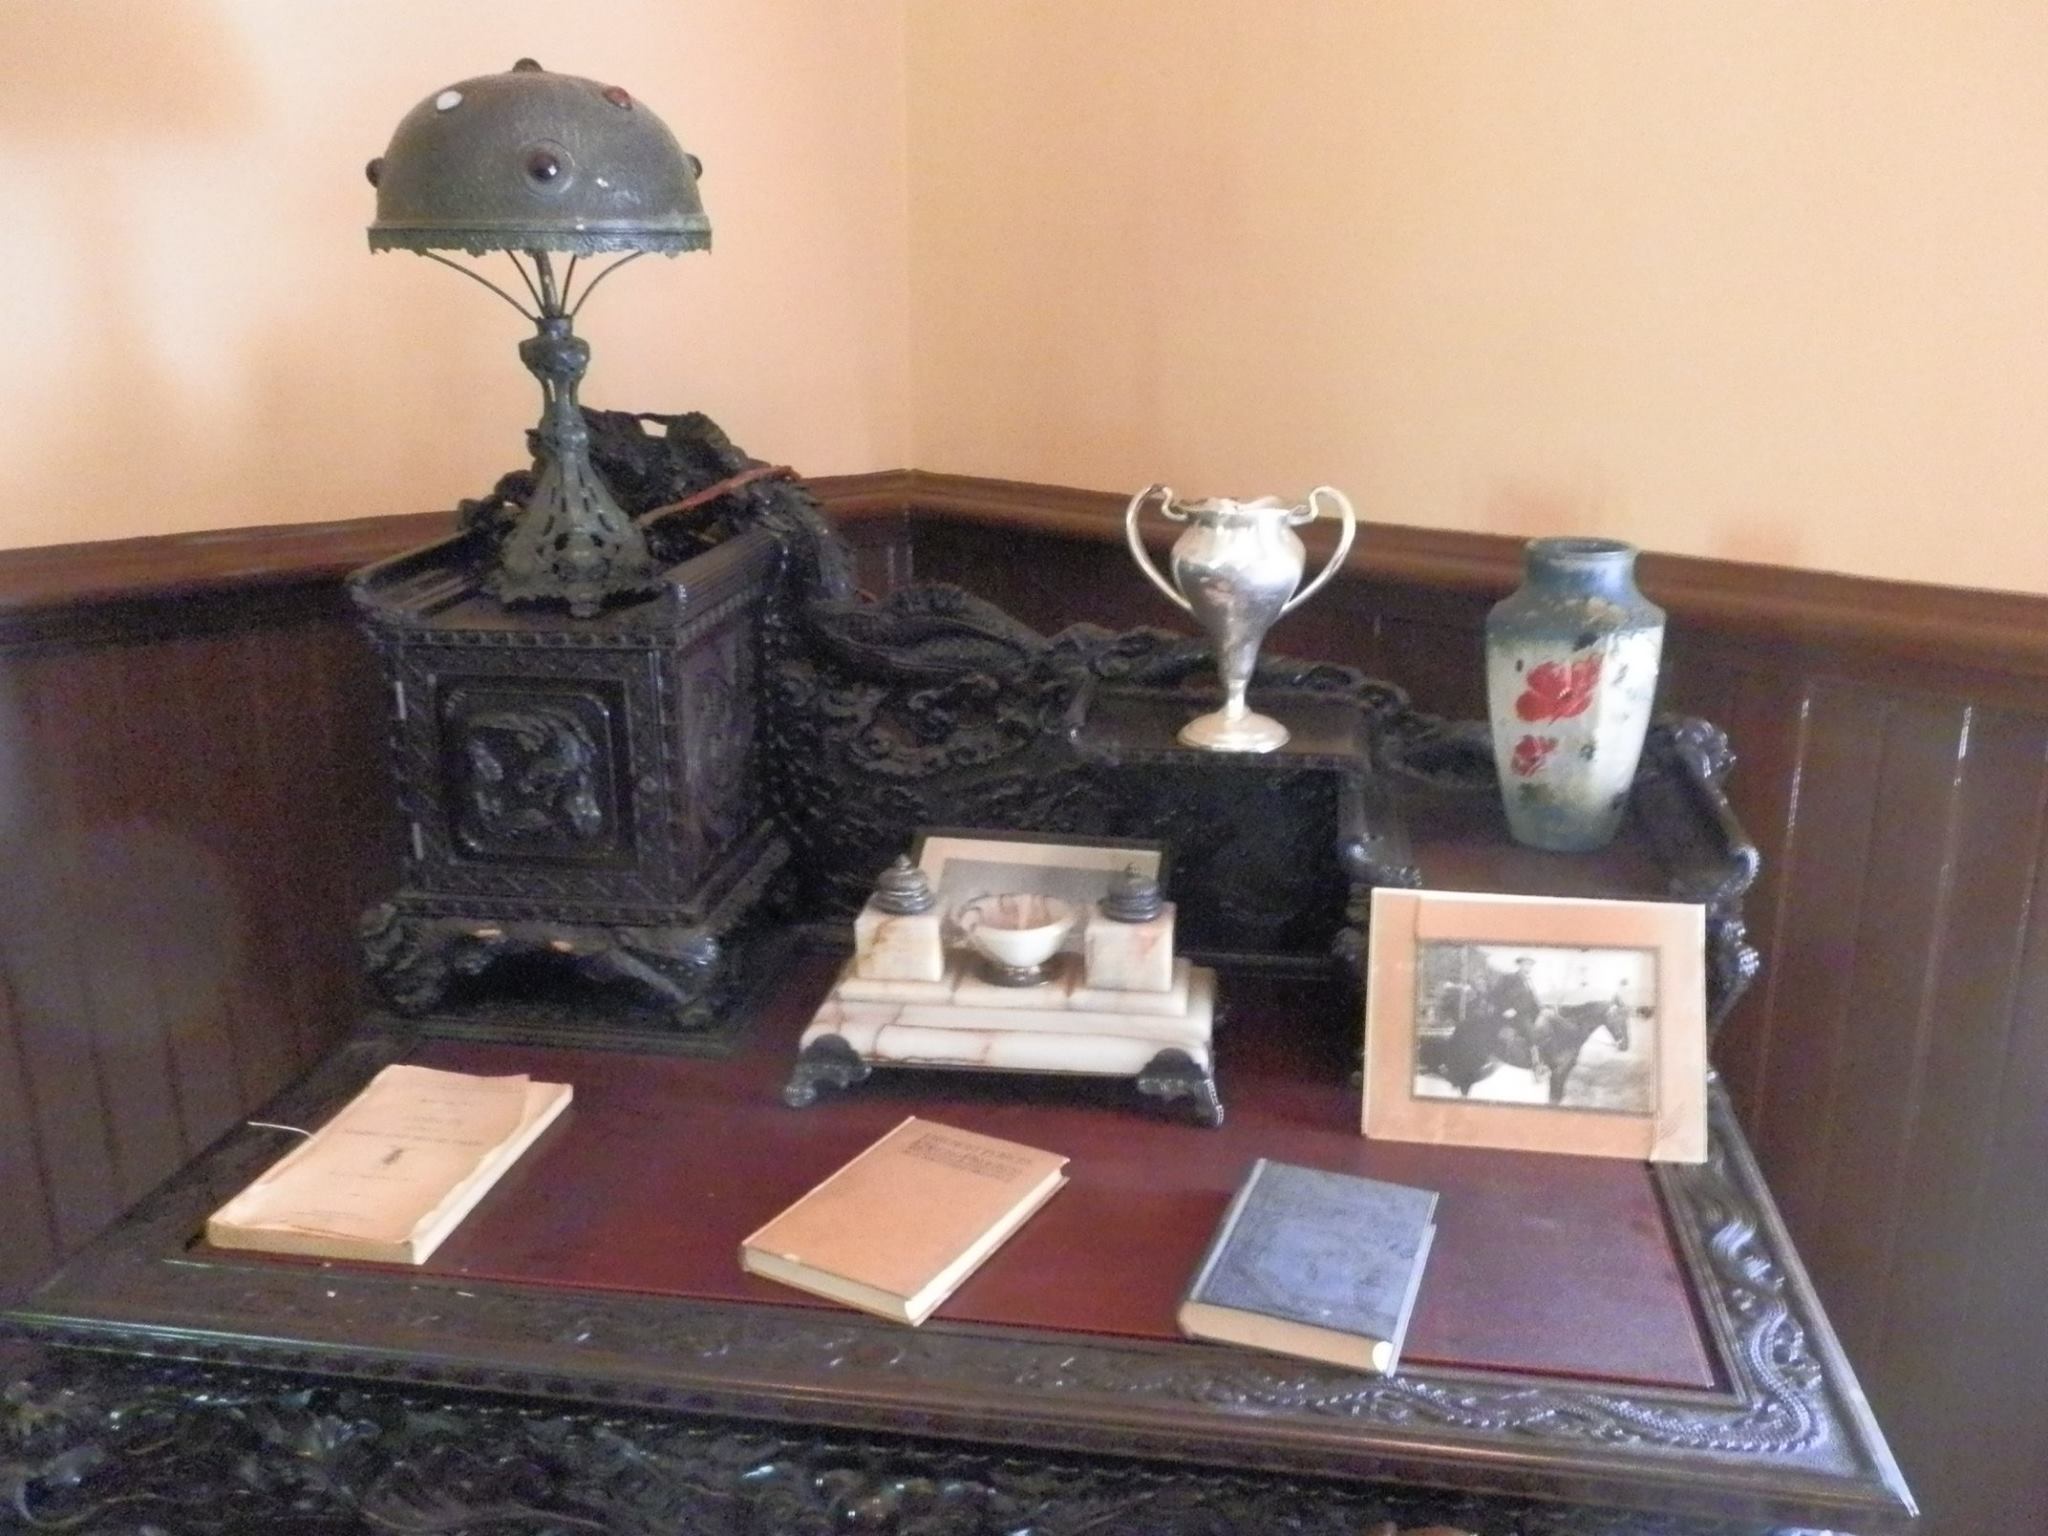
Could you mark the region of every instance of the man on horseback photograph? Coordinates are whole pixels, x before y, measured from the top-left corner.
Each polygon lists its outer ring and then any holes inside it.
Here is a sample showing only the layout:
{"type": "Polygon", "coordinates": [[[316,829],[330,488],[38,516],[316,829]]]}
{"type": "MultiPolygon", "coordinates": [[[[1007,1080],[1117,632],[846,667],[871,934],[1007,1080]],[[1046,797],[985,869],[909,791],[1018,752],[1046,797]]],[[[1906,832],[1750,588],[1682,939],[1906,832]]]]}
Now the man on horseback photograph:
{"type": "Polygon", "coordinates": [[[1572,947],[1538,952],[1480,944],[1423,945],[1421,970],[1427,1004],[1418,1009],[1415,1091],[1423,1097],[1453,1097],[1504,1103],[1645,1112],[1651,1107],[1654,1030],[1631,1033],[1633,996],[1655,997],[1654,961],[1643,950],[1572,947]]]}
{"type": "Polygon", "coordinates": [[[1513,1045],[1505,1038],[1511,1031],[1525,1050],[1534,1053],[1542,1007],[1533,985],[1535,959],[1528,955],[1517,955],[1511,971],[1493,971],[1484,1002],[1496,1030],[1496,1039],[1503,1045],[1513,1045]]]}

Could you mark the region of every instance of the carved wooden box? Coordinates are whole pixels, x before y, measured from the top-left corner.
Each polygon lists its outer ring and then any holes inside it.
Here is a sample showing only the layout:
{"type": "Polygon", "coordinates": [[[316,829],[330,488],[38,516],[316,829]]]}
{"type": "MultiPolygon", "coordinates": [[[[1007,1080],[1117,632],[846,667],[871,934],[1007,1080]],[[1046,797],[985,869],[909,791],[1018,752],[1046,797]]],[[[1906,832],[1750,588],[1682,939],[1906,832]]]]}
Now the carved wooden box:
{"type": "MultiPolygon", "coordinates": [[[[634,1037],[701,1030],[735,987],[734,936],[786,853],[764,810],[755,739],[759,627],[780,551],[770,534],[750,529],[672,568],[657,597],[582,620],[543,608],[507,608],[483,593],[469,536],[451,539],[364,570],[350,584],[388,681],[390,752],[402,837],[400,890],[364,916],[367,970],[386,999],[403,1013],[430,1013],[507,976],[499,961],[519,959],[529,985],[567,972],[609,988],[617,1007],[532,1012],[528,1023],[580,1033],[624,1027],[634,1037]]],[[[507,998],[497,998],[494,1019],[502,1033],[507,998]]]]}

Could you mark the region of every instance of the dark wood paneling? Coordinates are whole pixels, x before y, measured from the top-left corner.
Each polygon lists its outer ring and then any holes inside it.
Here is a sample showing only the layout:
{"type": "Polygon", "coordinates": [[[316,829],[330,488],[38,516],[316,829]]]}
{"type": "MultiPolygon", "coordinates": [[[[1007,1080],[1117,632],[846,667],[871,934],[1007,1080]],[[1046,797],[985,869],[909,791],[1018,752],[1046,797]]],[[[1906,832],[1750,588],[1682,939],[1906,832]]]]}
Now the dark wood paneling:
{"type": "MultiPolygon", "coordinates": [[[[1730,793],[1766,858],[1748,913],[1768,969],[1717,1044],[1716,1059],[1937,1536],[2003,1528],[2048,1504],[2048,1314],[2036,1295],[2048,1258],[2038,1187],[2048,1142],[2048,601],[1656,557],[1643,561],[1643,586],[1673,614],[1662,702],[1727,725],[1740,755],[1730,793]]],[[[34,1276],[326,1047],[354,1012],[353,919],[392,871],[376,678],[336,588],[340,571],[435,532],[439,520],[389,520],[0,555],[0,1166],[0,1290],[34,1276]]],[[[853,538],[859,580],[877,593],[917,577],[959,582],[1047,632],[1075,621],[1188,629],[1118,548],[1122,496],[896,473],[816,483],[853,538]]],[[[1274,648],[1356,664],[1406,686],[1425,708],[1466,716],[1483,707],[1480,634],[1486,609],[1517,580],[1514,540],[1372,525],[1341,580],[1277,629],[1274,648]]]]}
{"type": "MultiPolygon", "coordinates": [[[[2017,1020],[2018,994],[2040,958],[2028,955],[2033,885],[2043,846],[2048,723],[1995,710],[1972,713],[1953,812],[1953,872],[1937,953],[1924,978],[1923,1051],[1910,1085],[1913,1123],[1897,1166],[1880,1173],[1883,1204],[1870,1240],[1883,1254],[1885,1272],[1848,1270],[1841,1284],[1861,1284],[1878,1298],[1860,1354],[1877,1400],[1923,1405],[1898,1419],[1894,1447],[1910,1466],[1935,1469],[1922,1479],[1948,1496],[1961,1493],[1943,1450],[1957,1411],[1948,1400],[1958,1359],[1974,1345],[1981,1361],[1988,1319],[1975,1314],[1971,1282],[1978,1258],[1993,1253],[2007,1280],[2026,1272],[2008,1240],[2026,1233],[1988,1234],[1984,1226],[1992,1200],[2009,1200],[2028,1182],[1999,1146],[2005,1126],[2001,1100],[2013,1059],[2016,1022],[2038,1039],[2041,1026],[2017,1020]]],[[[2028,1316],[1977,1382],[2000,1403],[2004,1425],[2034,1425],[2037,1432],[2048,1416],[2039,1387],[2040,1359],[2025,1348],[2040,1329],[2028,1316]],[[2032,1410],[2018,1400],[2034,1391],[2032,1410]]],[[[2040,1122],[2048,1097],[2037,1093],[2019,1112],[2040,1122]]],[[[1958,1510],[1943,1508],[1951,1529],[1992,1528],[1994,1521],[1967,1528],[1958,1510]]],[[[2037,1248],[2033,1275],[2045,1274],[2037,1248]]]]}
{"type": "MultiPolygon", "coordinates": [[[[136,928],[149,956],[155,980],[156,1019],[164,1034],[180,1091],[183,1141],[189,1151],[203,1146],[251,1103],[222,977],[225,936],[232,932],[232,914],[224,910],[216,885],[203,874],[180,883],[179,899],[146,902],[136,928]]],[[[127,722],[126,738],[136,759],[156,765],[155,781],[166,803],[180,808],[181,827],[199,826],[213,778],[208,756],[192,750],[187,719],[159,709],[134,713],[127,722]]],[[[207,661],[218,643],[201,637],[164,641],[151,648],[160,660],[160,681],[172,698],[197,697],[208,687],[207,661]]],[[[170,863],[193,871],[211,867],[173,856],[170,863]]]]}
{"type": "Polygon", "coordinates": [[[90,917],[81,866],[90,856],[78,828],[74,794],[84,713],[72,685],[80,676],[63,657],[26,657],[8,668],[13,716],[5,728],[11,746],[4,882],[0,882],[7,985],[42,1174],[47,1179],[58,1247],[67,1252],[120,1212],[121,1202],[109,1104],[95,1047],[96,1028],[85,983],[90,917]]]}
{"type": "Polygon", "coordinates": [[[1868,857],[1879,811],[1881,747],[1890,701],[1858,688],[1820,685],[1809,694],[1799,805],[1780,854],[1783,899],[1794,918],[1780,927],[1781,949],[1769,958],[1772,973],[1764,999],[1773,1020],[1797,1020],[1797,1039],[1782,1038],[1763,1097],[1756,1107],[1753,1135],[1783,1210],[1796,1235],[1812,1235],[1827,1194],[1825,1130],[1841,1107],[1833,1100],[1844,1053],[1853,1048],[1850,1013],[1857,942],[1862,931],[1868,857]]]}
{"type": "Polygon", "coordinates": [[[0,1067],[10,1078],[0,1098],[0,1185],[21,1217],[23,1241],[0,1245],[0,1288],[31,1280],[305,1067],[349,1026],[358,1008],[351,939],[356,911],[390,868],[379,760],[381,708],[371,667],[332,584],[280,619],[263,592],[251,591],[247,623],[223,622],[232,592],[189,601],[197,633],[177,633],[177,605],[120,600],[149,619],[145,632],[90,630],[55,612],[56,639],[39,633],[0,649],[0,870],[0,976],[6,1000],[0,1067]]]}
{"type": "Polygon", "coordinates": [[[1846,999],[1824,1113],[1826,1132],[1820,1153],[1802,1147],[1800,1162],[1817,1170],[1820,1204],[1801,1213],[1802,1252],[1839,1292],[1873,1299],[1845,1312],[1837,1324],[1852,1358],[1875,1362],[1891,1240],[1898,1227],[1898,1177],[1922,1102],[1921,1072],[1931,1020],[1930,1002],[1954,878],[1954,846],[1960,754],[1966,738],[1968,710],[1951,702],[1914,699],[1890,701],[1881,741],[1866,746],[1881,758],[1846,999]]]}
{"type": "Polygon", "coordinates": [[[293,524],[19,549],[0,554],[0,621],[0,640],[46,639],[87,610],[117,608],[123,604],[181,602],[207,594],[227,593],[239,602],[261,588],[330,585],[350,570],[446,534],[452,520],[447,512],[362,519],[322,524],[293,524]]]}
{"type": "MultiPolygon", "coordinates": [[[[2048,1275],[2048,1220],[2043,1220],[2041,1174],[2048,1165],[2048,923],[2048,868],[2036,863],[2027,911],[2026,938],[2010,1030],[1997,1057],[2000,1073],[1994,1132],[1982,1163],[1967,1172],[1973,1219],[1954,1271],[1966,1311],[1960,1329],[1935,1344],[1947,1346],[1945,1368],[1900,1386],[1926,1405],[1913,1415],[1913,1439],[1921,1446],[1942,1536],[2037,1527],[2048,1500],[2048,1369],[2044,1369],[2042,1279],[2048,1275]]],[[[1914,1190],[1909,1205],[1923,1204],[1923,1192],[1914,1190]]]]}
{"type": "Polygon", "coordinates": [[[178,1082],[156,1005],[151,958],[145,941],[147,909],[126,899],[139,887],[142,828],[149,824],[130,765],[150,762],[135,755],[130,729],[146,708],[135,696],[147,688],[154,659],[146,648],[110,645],[74,656],[51,716],[67,726],[55,747],[69,767],[58,782],[62,815],[57,836],[71,851],[64,902],[85,919],[69,936],[79,973],[81,1013],[102,1099],[117,1208],[132,1203],[185,1154],[178,1082]]]}
{"type": "Polygon", "coordinates": [[[6,974],[0,972],[0,1230],[7,1238],[0,1246],[0,1298],[52,1267],[60,1252],[54,1205],[54,1188],[43,1159],[37,1119],[28,1074],[23,1034],[6,974]]]}

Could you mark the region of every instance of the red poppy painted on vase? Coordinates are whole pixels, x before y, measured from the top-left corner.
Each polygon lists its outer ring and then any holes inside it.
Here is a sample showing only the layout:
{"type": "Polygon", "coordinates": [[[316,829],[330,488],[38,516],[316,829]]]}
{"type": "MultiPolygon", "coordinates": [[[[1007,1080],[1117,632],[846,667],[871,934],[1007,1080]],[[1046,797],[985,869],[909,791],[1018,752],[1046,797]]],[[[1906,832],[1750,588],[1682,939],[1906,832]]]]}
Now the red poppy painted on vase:
{"type": "Polygon", "coordinates": [[[1558,744],[1557,738],[1525,735],[1516,743],[1509,766],[1515,775],[1526,778],[1537,772],[1558,744]]]}
{"type": "Polygon", "coordinates": [[[1597,652],[1565,663],[1547,661],[1529,669],[1524,690],[1516,700],[1515,709],[1520,719],[1527,722],[1542,722],[1573,718],[1584,713],[1589,707],[1600,679],[1602,658],[1597,652]]]}

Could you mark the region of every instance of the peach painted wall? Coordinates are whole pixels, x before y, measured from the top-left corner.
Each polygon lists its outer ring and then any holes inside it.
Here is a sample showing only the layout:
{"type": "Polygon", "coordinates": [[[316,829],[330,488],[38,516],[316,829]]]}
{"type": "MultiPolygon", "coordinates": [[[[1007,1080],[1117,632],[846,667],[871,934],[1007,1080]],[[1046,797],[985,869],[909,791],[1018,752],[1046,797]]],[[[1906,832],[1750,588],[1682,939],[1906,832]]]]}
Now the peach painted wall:
{"type": "Polygon", "coordinates": [[[316,5],[289,0],[0,0],[0,140],[9,169],[0,314],[10,363],[0,387],[0,547],[426,510],[478,492],[520,461],[539,395],[514,354],[525,323],[478,287],[411,254],[369,255],[363,234],[374,204],[361,170],[411,105],[442,85],[534,55],[550,67],[620,82],[654,109],[707,166],[703,192],[716,229],[712,253],[638,264],[605,286],[581,319],[596,351],[584,398],[597,405],[709,411],[752,451],[824,473],[899,467],[908,460],[903,8],[900,0],[824,6],[796,0],[362,0],[316,5]]]}
{"type": "Polygon", "coordinates": [[[2048,8],[2017,0],[1741,0],[1644,6],[1636,0],[667,0],[584,0],[565,50],[563,9],[534,0],[0,1],[0,133],[13,172],[1,312],[12,364],[0,389],[0,547],[448,506],[514,464],[535,400],[513,353],[521,323],[481,291],[413,256],[366,254],[363,164],[419,96],[520,55],[627,84],[705,158],[716,251],[624,273],[588,310],[592,403],[708,409],[755,451],[820,473],[916,467],[1114,489],[1165,477],[1187,491],[1295,490],[1329,479],[1380,520],[1516,532],[1599,529],[1657,548],[1935,581],[2048,591],[2048,293],[2048,8]]]}
{"type": "Polygon", "coordinates": [[[1294,492],[1331,480],[1381,520],[1508,532],[1604,531],[1660,549],[1964,585],[2048,589],[2048,7],[2025,0],[1673,0],[1059,0],[913,0],[909,11],[915,463],[927,469],[1122,490],[1164,478],[1186,492],[1294,492]]]}

